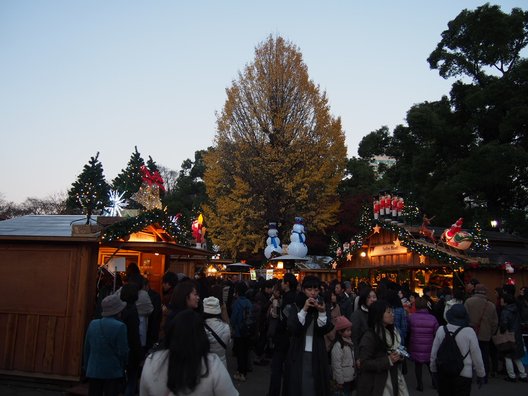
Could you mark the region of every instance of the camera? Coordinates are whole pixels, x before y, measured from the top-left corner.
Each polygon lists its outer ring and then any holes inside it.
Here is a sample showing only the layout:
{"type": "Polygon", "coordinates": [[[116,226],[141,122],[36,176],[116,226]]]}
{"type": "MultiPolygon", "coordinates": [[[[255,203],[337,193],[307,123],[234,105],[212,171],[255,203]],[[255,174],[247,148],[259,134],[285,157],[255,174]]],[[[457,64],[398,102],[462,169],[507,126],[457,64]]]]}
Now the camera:
{"type": "Polygon", "coordinates": [[[411,357],[409,353],[404,346],[400,345],[396,350],[400,355],[401,357],[405,358],[409,358],[411,357]]]}

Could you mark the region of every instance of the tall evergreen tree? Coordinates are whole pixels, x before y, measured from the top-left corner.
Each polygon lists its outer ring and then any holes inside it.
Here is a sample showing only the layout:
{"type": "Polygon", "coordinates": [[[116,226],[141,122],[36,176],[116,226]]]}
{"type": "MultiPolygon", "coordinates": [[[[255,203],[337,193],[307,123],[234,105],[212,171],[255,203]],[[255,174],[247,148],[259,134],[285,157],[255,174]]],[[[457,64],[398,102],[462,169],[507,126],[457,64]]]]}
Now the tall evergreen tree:
{"type": "Polygon", "coordinates": [[[343,176],[346,160],[346,149],[340,119],[331,116],[327,96],[310,79],[299,49],[282,38],[271,36],[256,48],[254,61],[250,63],[227,90],[227,100],[217,120],[216,146],[204,156],[206,168],[204,179],[209,200],[203,209],[212,241],[235,256],[241,252],[252,253],[264,249],[264,231],[269,220],[283,223],[283,229],[288,229],[296,216],[303,216],[310,231],[323,230],[335,223],[339,205],[337,187],[343,176]]]}
{"type": "Polygon", "coordinates": [[[110,187],[106,181],[104,176],[102,163],[98,159],[99,151],[95,157],[91,157],[90,161],[84,167],[82,172],[77,179],[72,185],[72,187],[68,192],[67,206],[73,209],[78,208],[86,212],[87,219],[86,224],[90,224],[90,219],[96,210],[102,210],[108,203],[108,198],[110,187]]]}
{"type": "Polygon", "coordinates": [[[468,226],[475,221],[488,226],[491,219],[498,219],[506,230],[526,234],[528,229],[528,115],[528,60],[521,55],[528,44],[528,12],[515,7],[509,15],[501,11],[500,7],[486,4],[472,11],[464,10],[453,20],[448,23],[448,29],[442,33],[442,39],[428,59],[431,69],[437,69],[442,78],[466,77],[454,82],[449,96],[435,102],[425,102],[414,106],[407,112],[407,126],[400,125],[395,128],[388,144],[374,134],[361,143],[362,153],[378,153],[380,144],[386,147],[384,153],[396,159],[396,164],[385,173],[386,185],[396,187],[401,191],[413,192],[418,206],[430,215],[435,215],[437,224],[450,224],[454,218],[463,216],[468,226]]]}
{"type": "Polygon", "coordinates": [[[123,193],[123,199],[129,199],[128,208],[135,209],[141,208],[141,205],[129,198],[138,191],[142,183],[141,168],[145,163],[135,145],[134,149],[126,168],[121,170],[120,174],[113,180],[112,185],[113,189],[123,193]]]}
{"type": "Polygon", "coordinates": [[[168,213],[172,214],[181,213],[188,219],[195,219],[201,210],[201,206],[206,200],[205,185],[203,181],[205,168],[203,158],[205,150],[200,150],[195,152],[194,161],[190,159],[186,159],[182,164],[176,181],[171,191],[166,194],[163,201],[168,209],[168,213]]]}

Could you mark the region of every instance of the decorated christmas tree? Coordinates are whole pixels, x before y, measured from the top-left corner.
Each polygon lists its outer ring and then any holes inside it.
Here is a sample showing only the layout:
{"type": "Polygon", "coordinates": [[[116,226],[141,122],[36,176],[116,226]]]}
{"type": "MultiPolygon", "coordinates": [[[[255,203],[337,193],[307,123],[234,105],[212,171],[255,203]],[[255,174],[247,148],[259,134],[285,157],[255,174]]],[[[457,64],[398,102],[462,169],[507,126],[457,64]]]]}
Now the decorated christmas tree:
{"type": "Polygon", "coordinates": [[[72,185],[72,187],[68,192],[67,206],[72,209],[79,208],[86,214],[87,218],[86,224],[90,224],[90,219],[95,211],[104,209],[108,204],[108,199],[110,188],[104,177],[102,164],[98,159],[99,151],[95,157],[91,157],[90,161],[84,167],[82,172],[77,179],[72,185]]]}
{"type": "MultiPolygon", "coordinates": [[[[132,154],[126,168],[122,170],[120,174],[113,180],[112,185],[113,189],[124,193],[122,197],[125,200],[129,200],[134,193],[138,192],[143,182],[141,168],[146,164],[135,146],[135,150],[132,154]]],[[[140,207],[135,201],[129,201],[129,209],[139,209],[140,207]]]]}

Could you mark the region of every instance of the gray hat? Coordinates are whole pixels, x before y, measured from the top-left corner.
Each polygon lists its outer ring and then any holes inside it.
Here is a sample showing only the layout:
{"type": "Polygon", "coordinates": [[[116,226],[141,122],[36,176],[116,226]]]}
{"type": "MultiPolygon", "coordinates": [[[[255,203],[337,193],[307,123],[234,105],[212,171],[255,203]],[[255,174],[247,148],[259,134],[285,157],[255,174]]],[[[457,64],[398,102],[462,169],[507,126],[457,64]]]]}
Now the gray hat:
{"type": "Polygon", "coordinates": [[[216,315],[221,313],[221,309],[220,304],[218,298],[212,296],[203,299],[203,309],[204,313],[216,315]]]}
{"type": "Polygon", "coordinates": [[[126,302],[122,301],[118,294],[113,294],[108,296],[103,299],[101,304],[102,308],[102,316],[104,317],[113,316],[121,312],[126,306],[126,302]]]}
{"type": "Polygon", "coordinates": [[[449,323],[458,326],[464,327],[469,326],[469,316],[466,309],[463,304],[454,304],[446,313],[446,318],[449,323]]]}

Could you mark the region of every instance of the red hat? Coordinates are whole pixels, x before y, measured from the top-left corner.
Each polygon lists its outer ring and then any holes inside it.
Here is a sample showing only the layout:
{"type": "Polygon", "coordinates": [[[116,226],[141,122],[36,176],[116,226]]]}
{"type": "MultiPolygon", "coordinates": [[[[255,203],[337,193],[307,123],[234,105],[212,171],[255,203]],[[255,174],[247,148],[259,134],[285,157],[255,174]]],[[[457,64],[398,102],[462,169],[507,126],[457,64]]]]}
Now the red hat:
{"type": "Polygon", "coordinates": [[[338,331],[351,327],[352,327],[352,323],[344,316],[339,316],[335,318],[334,323],[335,330],[338,331]]]}

